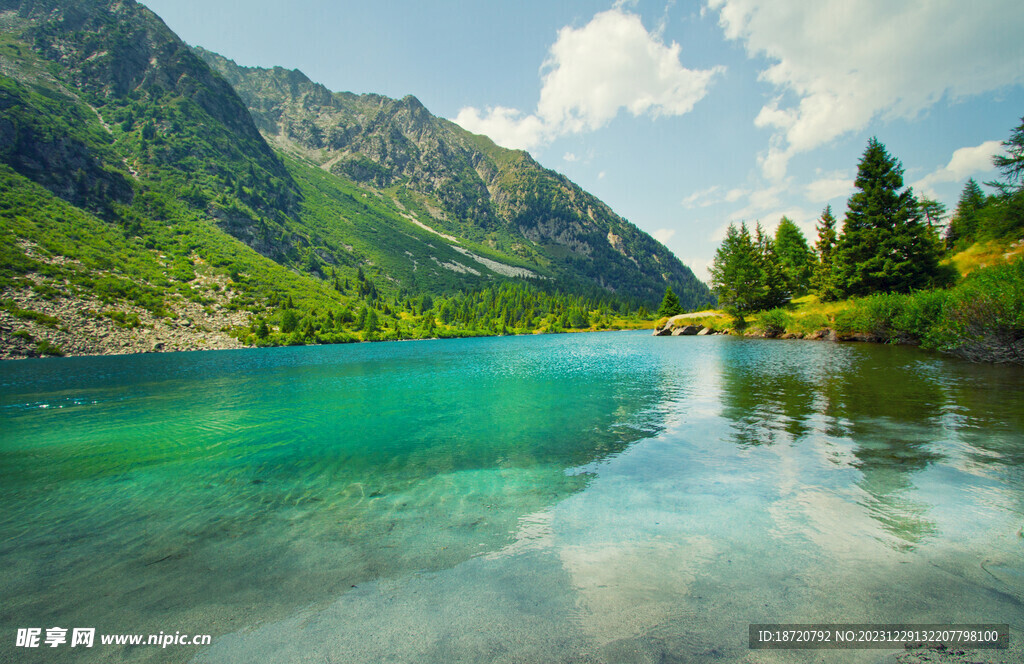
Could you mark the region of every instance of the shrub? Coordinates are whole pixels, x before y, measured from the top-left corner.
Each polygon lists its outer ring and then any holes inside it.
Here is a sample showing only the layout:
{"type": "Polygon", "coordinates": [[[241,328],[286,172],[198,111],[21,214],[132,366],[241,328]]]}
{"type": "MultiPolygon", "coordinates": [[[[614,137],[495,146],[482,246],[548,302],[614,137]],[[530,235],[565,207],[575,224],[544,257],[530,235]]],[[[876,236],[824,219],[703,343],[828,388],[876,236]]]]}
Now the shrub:
{"type": "Polygon", "coordinates": [[[766,336],[776,336],[785,332],[791,322],[791,317],[786,311],[780,308],[776,308],[763,312],[757,316],[757,326],[764,332],[766,336]]]}
{"type": "Polygon", "coordinates": [[[918,292],[905,297],[903,305],[893,319],[893,327],[899,337],[895,340],[905,343],[923,343],[929,338],[942,315],[943,308],[950,291],[940,290],[918,292]]]}
{"type": "Polygon", "coordinates": [[[1007,362],[1024,364],[1024,259],[1011,264],[982,269],[973,273],[949,293],[942,309],[941,317],[928,340],[928,345],[974,361],[1007,362]]]}
{"type": "Polygon", "coordinates": [[[793,318],[793,319],[788,329],[794,332],[806,335],[830,326],[829,318],[824,314],[815,312],[802,316],[793,318]]]}
{"type": "Polygon", "coordinates": [[[56,345],[47,339],[43,339],[37,342],[37,349],[40,354],[44,355],[59,356],[63,356],[63,351],[56,345]]]}

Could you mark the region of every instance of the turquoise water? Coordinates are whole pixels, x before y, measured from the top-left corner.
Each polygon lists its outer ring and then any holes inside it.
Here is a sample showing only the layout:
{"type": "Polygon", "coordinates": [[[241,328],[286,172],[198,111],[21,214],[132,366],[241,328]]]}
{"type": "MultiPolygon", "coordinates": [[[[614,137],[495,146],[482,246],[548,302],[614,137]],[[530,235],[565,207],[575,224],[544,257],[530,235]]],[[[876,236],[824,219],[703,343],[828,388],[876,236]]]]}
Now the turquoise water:
{"type": "Polygon", "coordinates": [[[0,661],[401,662],[498,661],[878,661],[884,651],[752,652],[746,648],[747,625],[754,622],[1001,622],[1024,628],[1024,372],[1016,368],[971,365],[903,347],[709,338],[656,338],[642,333],[609,333],[7,362],[0,366],[0,661]],[[95,627],[98,633],[209,633],[213,646],[21,650],[14,646],[17,627],[95,627]]]}

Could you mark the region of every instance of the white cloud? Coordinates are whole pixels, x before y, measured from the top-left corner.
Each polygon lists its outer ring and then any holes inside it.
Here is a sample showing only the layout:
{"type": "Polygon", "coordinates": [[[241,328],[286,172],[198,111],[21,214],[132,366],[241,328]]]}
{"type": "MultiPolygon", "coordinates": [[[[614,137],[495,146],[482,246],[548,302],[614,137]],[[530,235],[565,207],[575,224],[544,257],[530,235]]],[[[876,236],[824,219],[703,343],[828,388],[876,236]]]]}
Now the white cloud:
{"type": "Polygon", "coordinates": [[[454,121],[469,130],[487,135],[504,147],[529,148],[543,144],[561,135],[595,130],[607,124],[624,109],[634,116],[647,115],[654,118],[686,114],[706,94],[711,81],[723,68],[693,70],[683,67],[679,59],[681,48],[676,42],[667,45],[644,28],[638,15],[623,11],[622,5],[596,15],[582,28],[562,27],[542,68],[543,84],[535,113],[529,114],[503,107],[492,107],[483,112],[471,107],[460,110],[454,121]]]}
{"type": "Polygon", "coordinates": [[[702,207],[707,207],[720,201],[712,196],[721,188],[716,184],[705,189],[695,191],[682,200],[682,205],[687,208],[702,207]]]}
{"type": "Polygon", "coordinates": [[[606,172],[604,171],[600,171],[597,176],[598,179],[600,180],[605,178],[606,174],[606,172]]]}
{"type": "Polygon", "coordinates": [[[728,191],[723,199],[727,202],[734,202],[747,195],[752,193],[748,190],[737,188],[735,188],[728,191]]]}
{"type": "Polygon", "coordinates": [[[854,180],[839,173],[834,173],[824,177],[820,178],[805,186],[805,196],[811,203],[826,203],[840,197],[847,197],[854,189],[854,180]]]}
{"type": "Polygon", "coordinates": [[[575,154],[570,152],[566,152],[563,156],[563,160],[567,162],[576,162],[578,159],[575,154]]]}
{"type": "Polygon", "coordinates": [[[729,215],[730,222],[747,221],[751,226],[759,219],[765,219],[764,213],[768,211],[782,206],[780,195],[788,191],[789,182],[770,185],[761,189],[742,193],[735,201],[745,195],[747,199],[747,205],[729,215]]]}
{"type": "Polygon", "coordinates": [[[934,171],[912,184],[914,189],[932,197],[936,195],[932,187],[937,183],[963,181],[974,175],[994,170],[992,156],[1003,153],[1001,141],[991,140],[977,146],[960,148],[955,151],[947,165],[934,171]]]}
{"type": "Polygon", "coordinates": [[[666,245],[676,232],[674,229],[663,228],[655,231],[650,235],[664,245],[666,245]]]}
{"type": "Polygon", "coordinates": [[[542,121],[533,115],[524,116],[522,112],[514,109],[499,106],[488,108],[483,114],[475,107],[465,107],[458,112],[454,122],[471,132],[486,135],[503,147],[514,149],[527,149],[542,142],[545,130],[542,121]]]}
{"type": "Polygon", "coordinates": [[[728,39],[743,41],[749,56],[766,58],[770,63],[759,78],[775,87],[780,95],[762,108],[754,124],[775,130],[770,147],[760,160],[765,176],[776,179],[784,178],[789,160],[794,154],[810,150],[846,133],[864,128],[873,119],[912,118],[945,96],[954,100],[1023,82],[1021,35],[1024,31],[1024,4],[1016,0],[993,0],[975,8],[957,0],[932,0],[910,3],[893,3],[882,0],[822,0],[812,3],[801,0],[708,0],[708,8],[718,11],[719,23],[728,39]]]}
{"type": "Polygon", "coordinates": [[[684,198],[682,202],[683,206],[688,208],[707,207],[723,203],[731,203],[751,194],[749,190],[737,188],[731,189],[723,194],[718,194],[721,188],[717,184],[705,189],[696,191],[684,198]]]}

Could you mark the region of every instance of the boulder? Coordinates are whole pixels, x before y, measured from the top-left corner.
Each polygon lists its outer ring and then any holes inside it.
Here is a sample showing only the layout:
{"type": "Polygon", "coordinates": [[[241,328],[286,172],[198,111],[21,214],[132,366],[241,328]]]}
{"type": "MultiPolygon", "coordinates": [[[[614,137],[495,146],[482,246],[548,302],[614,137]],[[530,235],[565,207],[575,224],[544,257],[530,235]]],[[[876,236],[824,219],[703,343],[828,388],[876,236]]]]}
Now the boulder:
{"type": "Polygon", "coordinates": [[[687,325],[679,328],[677,328],[671,332],[672,336],[690,336],[699,334],[700,330],[704,328],[701,327],[703,326],[687,325]]]}
{"type": "Polygon", "coordinates": [[[712,328],[706,327],[702,329],[697,333],[700,336],[710,335],[715,334],[715,330],[712,328]]]}
{"type": "Polygon", "coordinates": [[[657,328],[654,329],[653,336],[668,336],[672,334],[672,331],[671,327],[667,326],[664,328],[659,329],[657,328]]]}
{"type": "Polygon", "coordinates": [[[806,336],[805,339],[816,340],[838,341],[838,337],[835,331],[829,328],[823,328],[806,336]]]}

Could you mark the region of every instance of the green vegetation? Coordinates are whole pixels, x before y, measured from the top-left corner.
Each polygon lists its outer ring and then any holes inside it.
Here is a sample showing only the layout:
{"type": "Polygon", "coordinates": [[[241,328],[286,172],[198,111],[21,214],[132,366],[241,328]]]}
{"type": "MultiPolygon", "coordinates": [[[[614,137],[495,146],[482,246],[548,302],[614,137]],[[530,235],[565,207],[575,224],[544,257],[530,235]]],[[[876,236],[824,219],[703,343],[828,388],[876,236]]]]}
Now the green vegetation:
{"type": "Polygon", "coordinates": [[[902,168],[877,139],[871,138],[860,163],[855,184],[857,191],[849,199],[845,223],[833,259],[833,278],[837,289],[844,296],[865,295],[878,292],[906,292],[946,284],[949,276],[938,268],[941,251],[936,232],[923,223],[918,203],[910,188],[903,190],[902,168]]]}
{"type": "Polygon", "coordinates": [[[921,345],[976,361],[1024,363],[1024,206],[1024,119],[1004,144],[1009,155],[995,158],[1006,180],[990,184],[998,193],[986,198],[975,180],[968,180],[945,234],[947,256],[943,260],[938,228],[945,206],[927,199],[917,200],[910,189],[903,189],[902,168],[875,138],[870,140],[859,167],[855,193],[851,196],[842,233],[836,233],[836,221],[829,206],[819,220],[810,287],[816,294],[799,297],[799,275],[805,276],[806,245],[799,230],[784,217],[772,245],[758,228],[753,239],[745,224],[730,227],[712,267],[713,286],[725,310],[734,316],[734,327],[765,336],[824,334],[828,327],[837,337],[921,345]]]}
{"type": "Polygon", "coordinates": [[[775,251],[789,290],[793,297],[799,297],[804,295],[809,291],[816,262],[814,254],[808,245],[806,239],[794,222],[787,217],[783,216],[776,231],[774,239],[775,251]]]}
{"type": "Polygon", "coordinates": [[[722,308],[740,318],[745,314],[783,305],[792,298],[791,282],[784,269],[776,252],[773,239],[764,233],[758,223],[753,238],[744,222],[737,226],[730,224],[724,241],[717,251],[711,270],[712,283],[722,308]]]}
{"type": "Polygon", "coordinates": [[[71,9],[56,0],[43,0],[28,6],[0,37],[5,69],[0,76],[0,124],[8,128],[0,150],[0,286],[4,310],[31,327],[23,332],[37,342],[44,328],[79,324],[17,305],[32,298],[87,303],[81,314],[126,330],[158,326],[200,306],[208,316],[244,314],[222,330],[251,345],[275,345],[636,327],[642,323],[667,284],[676,288],[685,307],[709,301],[710,293],[667,250],[560,175],[541,168],[524,153],[504,149],[433,116],[415,100],[331,93],[293,71],[241,69],[211,53],[192,51],[141,5],[101,1],[71,9]],[[306,115],[280,119],[290,128],[272,150],[257,129],[279,132],[275,108],[306,115]],[[494,201],[477,165],[504,188],[500,197],[518,211],[494,201]],[[216,64],[246,98],[250,108],[202,58],[216,64]],[[297,89],[310,94],[311,105],[290,105],[297,89]]]}
{"type": "Polygon", "coordinates": [[[672,290],[671,287],[667,287],[661,304],[656,314],[659,317],[670,317],[684,312],[683,311],[679,299],[672,290]]]}

